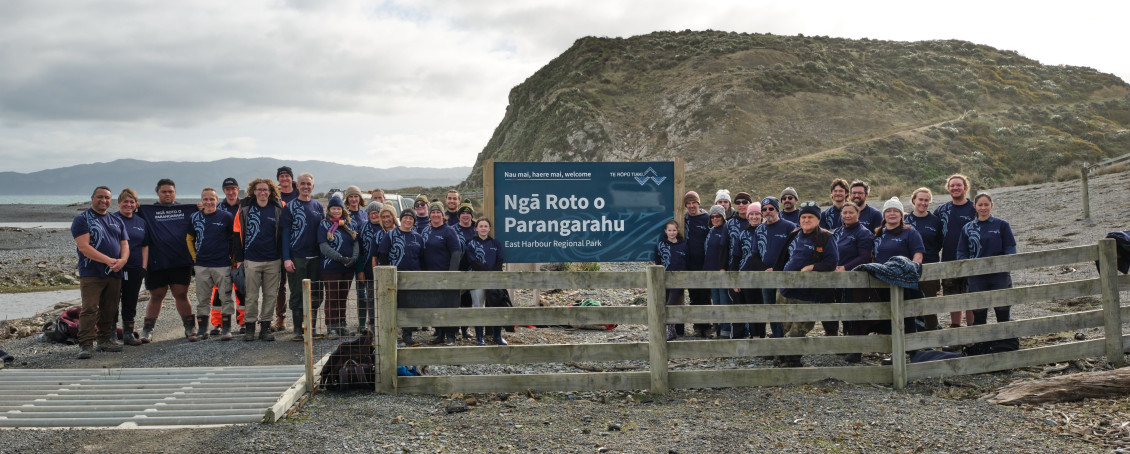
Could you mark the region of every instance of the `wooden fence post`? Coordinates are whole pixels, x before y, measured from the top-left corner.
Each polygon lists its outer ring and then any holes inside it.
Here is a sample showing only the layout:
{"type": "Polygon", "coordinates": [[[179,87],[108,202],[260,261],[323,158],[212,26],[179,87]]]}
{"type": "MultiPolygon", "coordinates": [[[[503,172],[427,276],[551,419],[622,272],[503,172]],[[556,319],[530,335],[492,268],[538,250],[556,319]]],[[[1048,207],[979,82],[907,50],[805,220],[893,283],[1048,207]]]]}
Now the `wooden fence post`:
{"type": "Polygon", "coordinates": [[[891,325],[891,353],[893,380],[892,382],[895,389],[902,389],[906,387],[907,379],[903,306],[903,289],[895,285],[890,285],[891,325]]]}
{"type": "Polygon", "coordinates": [[[1122,344],[1122,326],[1117,264],[1117,245],[1115,239],[1105,238],[1098,242],[1098,253],[1105,334],[1105,350],[1108,361],[1116,368],[1124,367],[1126,362],[1122,344]]]}
{"type": "Polygon", "coordinates": [[[306,387],[308,393],[314,392],[314,375],[313,366],[317,359],[313,357],[312,325],[314,320],[311,310],[312,293],[311,282],[309,279],[303,279],[302,284],[303,312],[307,314],[305,326],[303,327],[304,333],[303,337],[304,353],[307,360],[305,361],[306,387]]]}
{"type": "Polygon", "coordinates": [[[397,366],[397,273],[396,267],[386,266],[375,267],[374,279],[376,324],[374,333],[376,358],[375,371],[375,386],[377,392],[389,394],[396,392],[397,366]]]}
{"type": "Polygon", "coordinates": [[[668,388],[668,356],[666,336],[667,330],[665,269],[661,266],[651,264],[646,270],[648,309],[648,328],[650,372],[650,392],[657,394],[665,393],[668,388]]]}
{"type": "Polygon", "coordinates": [[[1082,202],[1083,210],[1083,220],[1088,222],[1091,221],[1089,198],[1089,174],[1088,167],[1085,163],[1081,169],[1082,202]]]}

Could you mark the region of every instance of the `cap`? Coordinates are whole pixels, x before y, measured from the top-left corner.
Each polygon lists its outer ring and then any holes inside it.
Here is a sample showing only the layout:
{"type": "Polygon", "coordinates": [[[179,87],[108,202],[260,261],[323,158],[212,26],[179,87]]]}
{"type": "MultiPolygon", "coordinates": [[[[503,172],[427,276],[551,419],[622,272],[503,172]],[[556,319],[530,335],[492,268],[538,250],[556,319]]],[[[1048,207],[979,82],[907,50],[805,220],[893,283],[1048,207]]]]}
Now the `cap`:
{"type": "Polygon", "coordinates": [[[235,187],[239,188],[239,185],[235,178],[229,177],[224,179],[222,184],[222,188],[235,187]]]}

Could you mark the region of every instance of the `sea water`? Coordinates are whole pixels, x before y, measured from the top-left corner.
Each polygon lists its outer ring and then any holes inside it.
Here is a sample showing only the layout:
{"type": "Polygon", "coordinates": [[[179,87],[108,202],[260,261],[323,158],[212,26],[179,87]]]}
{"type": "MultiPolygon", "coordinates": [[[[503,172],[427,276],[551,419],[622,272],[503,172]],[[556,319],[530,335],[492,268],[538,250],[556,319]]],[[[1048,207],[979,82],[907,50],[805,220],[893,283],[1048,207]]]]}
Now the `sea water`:
{"type": "Polygon", "coordinates": [[[21,204],[44,205],[68,205],[78,203],[89,202],[91,198],[90,194],[82,195],[10,195],[0,194],[0,204],[21,204]]]}
{"type": "Polygon", "coordinates": [[[18,319],[32,317],[38,312],[51,307],[60,302],[74,301],[81,299],[80,290],[63,290],[20,293],[0,293],[0,320],[18,319]]]}

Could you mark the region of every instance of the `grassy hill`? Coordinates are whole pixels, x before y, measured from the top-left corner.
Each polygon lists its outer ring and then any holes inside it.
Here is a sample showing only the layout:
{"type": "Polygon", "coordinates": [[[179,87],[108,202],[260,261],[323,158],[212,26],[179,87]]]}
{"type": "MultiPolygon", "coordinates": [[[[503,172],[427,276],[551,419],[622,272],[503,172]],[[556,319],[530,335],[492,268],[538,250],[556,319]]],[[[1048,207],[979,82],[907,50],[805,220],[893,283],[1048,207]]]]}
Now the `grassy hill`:
{"type": "Polygon", "coordinates": [[[686,162],[687,188],[712,193],[713,189],[752,190],[756,196],[775,195],[786,185],[796,186],[803,198],[825,199],[831,178],[863,178],[887,197],[923,185],[938,189],[947,175],[958,171],[970,175],[978,187],[997,186],[1019,180],[1052,179],[1079,164],[1130,152],[1130,86],[1115,76],[1082,67],[1046,66],[1015,53],[963,41],[901,42],[703,31],[657,32],[629,38],[583,38],[511,91],[506,115],[481,153],[464,187],[481,188],[483,161],[590,161],[667,160],[679,157],[686,162]]]}

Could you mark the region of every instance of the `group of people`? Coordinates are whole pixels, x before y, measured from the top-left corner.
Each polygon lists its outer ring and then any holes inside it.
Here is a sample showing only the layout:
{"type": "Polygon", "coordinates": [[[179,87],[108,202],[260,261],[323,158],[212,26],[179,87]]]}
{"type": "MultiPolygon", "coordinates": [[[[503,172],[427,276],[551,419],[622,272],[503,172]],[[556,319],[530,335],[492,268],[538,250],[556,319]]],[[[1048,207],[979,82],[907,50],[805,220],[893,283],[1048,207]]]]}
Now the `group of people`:
{"type": "MultiPolygon", "coordinates": [[[[758,202],[748,193],[717,190],[712,207],[704,211],[699,193],[690,190],[684,197],[683,236],[675,219],[668,222],[658,240],[653,261],[671,271],[852,271],[868,264],[887,264],[896,269],[915,269],[906,265],[987,257],[1016,253],[1016,242],[1008,222],[992,216],[993,203],[991,195],[983,192],[969,199],[970,182],[966,176],[957,173],[946,180],[947,201],[928,212],[934,194],[927,188],[916,189],[911,196],[912,209],[908,211],[898,197],[892,197],[877,208],[867,203],[870,188],[866,182],[835,179],[830,186],[831,205],[822,211],[815,201],[800,202],[796,189],[786,187],[778,197],[768,196],[758,202]]],[[[731,289],[687,289],[691,305],[845,303],[889,300],[888,291],[865,289],[770,288],[766,289],[739,288],[731,289]]],[[[803,337],[815,326],[815,322],[768,323],[743,321],[715,325],[694,324],[693,336],[732,339],[774,337],[803,337]]],[[[1008,271],[933,282],[915,280],[905,287],[906,299],[1009,288],[1013,285],[1008,271]]],[[[864,335],[875,332],[890,334],[890,321],[844,321],[842,331],[837,321],[821,322],[826,335],[864,335]]],[[[909,332],[941,328],[936,314],[904,319],[903,330],[909,332]]],[[[964,315],[967,326],[987,323],[987,309],[975,309],[964,315]]],[[[666,304],[681,305],[684,300],[684,289],[669,289],[666,304]]],[[[801,356],[777,356],[777,364],[784,367],[800,367],[801,356]]],[[[667,327],[668,341],[686,334],[683,324],[672,324],[667,327]]],[[[1010,321],[1008,305],[993,308],[998,322],[1010,321]]],[[[963,313],[951,312],[949,327],[961,327],[963,313]]],[[[846,362],[861,362],[861,352],[844,355],[846,362]]]]}
{"type": "MultiPolygon", "coordinates": [[[[109,187],[100,186],[92,192],[90,208],[75,217],[70,228],[77,247],[82,305],[79,333],[79,358],[90,358],[94,352],[121,352],[124,345],[150,343],[165,295],[171,292],[188,341],[195,342],[215,336],[226,342],[240,332],[244,341],[274,341],[274,332],[286,330],[286,310],[289,305],[294,342],[304,340],[304,322],[316,327],[316,315],[325,300],[324,321],[331,338],[348,335],[346,301],[356,281],[358,331],[372,327],[375,321],[372,266],[390,265],[402,270],[502,270],[503,259],[501,244],[489,236],[491,225],[487,219],[475,220],[473,207],[452,188],[443,204],[418,195],[412,210],[400,211],[376,188],[367,204],[356,185],[329,197],[327,208],[313,198],[314,176],[306,172],[295,177],[290,167],[279,167],[275,180],[259,177],[248,184],[245,197],[240,197],[240,184],[233,178],[223,179],[220,192],[210,186],[201,191],[199,204],[177,203],[175,182],[167,177],[156,182],[157,203],[140,206],[137,192],[128,188],[117,194],[118,212],[109,211],[114,196],[109,187]],[[135,323],[141,285],[150,292],[140,331],[135,323]],[[312,314],[303,313],[302,280],[312,280],[312,314]],[[190,304],[187,291],[195,275],[196,305],[190,304]],[[119,336],[116,327],[120,308],[122,328],[119,336]],[[237,304],[244,308],[237,316],[237,304]]],[[[437,328],[436,341],[452,345],[459,328],[437,328]]],[[[485,306],[484,291],[465,291],[467,306],[485,306]]],[[[491,328],[494,343],[506,345],[499,328],[491,328]]],[[[475,327],[477,345],[484,345],[484,327],[475,327]]],[[[415,345],[408,329],[402,337],[406,344],[415,345]]],[[[315,339],[327,337],[313,329],[315,339]]]]}

